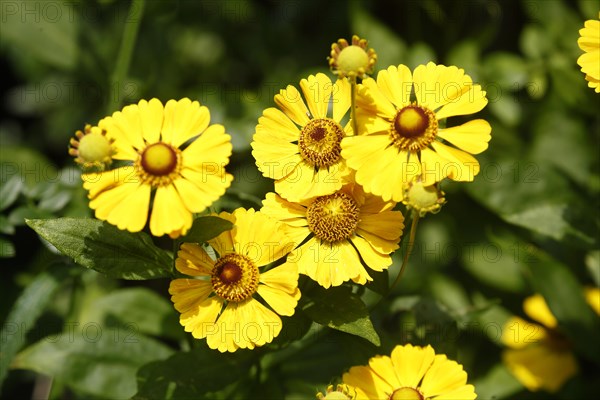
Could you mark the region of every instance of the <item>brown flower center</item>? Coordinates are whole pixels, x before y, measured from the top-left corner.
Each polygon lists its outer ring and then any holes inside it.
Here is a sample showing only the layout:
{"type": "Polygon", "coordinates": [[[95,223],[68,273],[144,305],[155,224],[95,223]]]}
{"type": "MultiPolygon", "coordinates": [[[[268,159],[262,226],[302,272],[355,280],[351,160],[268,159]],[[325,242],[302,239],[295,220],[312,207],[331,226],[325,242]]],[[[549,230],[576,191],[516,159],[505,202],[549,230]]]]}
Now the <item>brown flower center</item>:
{"type": "Polygon", "coordinates": [[[211,283],[216,294],[223,299],[234,302],[240,302],[245,300],[252,296],[257,290],[259,281],[259,272],[257,267],[249,258],[239,254],[233,253],[225,255],[217,260],[213,268],[211,279],[211,283]]]}
{"type": "Polygon", "coordinates": [[[165,186],[172,183],[173,180],[178,177],[182,166],[182,155],[180,150],[164,142],[159,142],[147,146],[142,152],[135,164],[138,173],[143,183],[149,184],[154,187],[161,186],[165,186]]]}
{"type": "Polygon", "coordinates": [[[307,220],[309,229],[314,233],[316,237],[324,241],[332,243],[341,241],[350,238],[355,232],[359,222],[359,207],[353,198],[345,193],[339,192],[331,195],[317,197],[310,205],[307,210],[307,220]]]}
{"type": "Polygon", "coordinates": [[[390,130],[390,134],[393,144],[402,150],[417,151],[426,148],[435,138],[437,134],[438,123],[434,113],[427,108],[414,104],[404,107],[398,110],[391,124],[390,130]]]}
{"type": "Polygon", "coordinates": [[[416,389],[408,387],[404,387],[397,389],[393,392],[389,398],[389,400],[424,400],[423,395],[416,389]]]}
{"type": "Polygon", "coordinates": [[[340,160],[341,148],[340,144],[345,135],[344,131],[338,123],[330,119],[325,118],[323,119],[314,119],[309,121],[302,129],[299,139],[298,144],[301,157],[311,164],[319,168],[328,167],[340,160]]]}

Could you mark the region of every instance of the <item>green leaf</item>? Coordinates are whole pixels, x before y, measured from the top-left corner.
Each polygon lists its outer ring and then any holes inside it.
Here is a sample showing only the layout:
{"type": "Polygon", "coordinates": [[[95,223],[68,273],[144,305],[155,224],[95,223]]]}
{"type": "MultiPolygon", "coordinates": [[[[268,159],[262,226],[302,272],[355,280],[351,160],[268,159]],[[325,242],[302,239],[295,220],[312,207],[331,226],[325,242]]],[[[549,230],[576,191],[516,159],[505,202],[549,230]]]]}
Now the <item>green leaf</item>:
{"type": "Polygon", "coordinates": [[[248,374],[248,360],[252,353],[248,351],[240,351],[234,354],[220,353],[205,346],[201,346],[185,353],[181,352],[176,353],[164,361],[156,361],[143,366],[139,370],[137,375],[138,391],[133,398],[137,400],[156,399],[184,399],[203,398],[205,393],[220,390],[230,384],[238,381],[248,374]]]}
{"type": "Polygon", "coordinates": [[[597,336],[600,331],[600,320],[585,299],[583,289],[569,268],[534,247],[530,246],[524,249],[526,256],[534,259],[528,264],[531,284],[535,291],[543,295],[552,313],[559,322],[559,326],[571,340],[575,349],[582,355],[600,363],[600,344],[597,340],[597,336]]]}
{"type": "Polygon", "coordinates": [[[31,190],[37,186],[50,182],[54,183],[58,180],[59,174],[54,165],[42,154],[32,149],[26,147],[8,146],[1,149],[0,154],[0,182],[6,182],[13,177],[19,177],[24,184],[23,193],[27,196],[26,188],[31,190]]]}
{"type": "Polygon", "coordinates": [[[64,265],[53,265],[46,271],[38,275],[34,279],[25,289],[21,294],[12,308],[4,324],[0,333],[0,340],[2,344],[2,357],[0,357],[0,388],[8,371],[9,365],[15,355],[24,344],[27,332],[33,327],[36,321],[50,301],[54,293],[60,286],[68,274],[68,268],[64,265]]]}
{"type": "Polygon", "coordinates": [[[594,282],[596,286],[600,286],[600,250],[595,250],[586,254],[585,260],[585,264],[588,272],[594,282]]]}
{"type": "Polygon", "coordinates": [[[11,366],[12,368],[32,370],[55,378],[84,393],[105,398],[128,398],[134,395],[136,390],[135,378],[138,368],[152,361],[166,358],[173,353],[171,349],[158,341],[145,337],[134,330],[124,331],[117,329],[110,329],[97,323],[77,324],[72,322],[62,334],[47,337],[19,353],[11,366]]]}
{"type": "Polygon", "coordinates": [[[526,288],[524,259],[519,256],[519,248],[525,245],[515,236],[506,232],[500,234],[488,233],[489,241],[482,243],[475,243],[463,252],[462,260],[465,268],[481,281],[490,286],[496,288],[510,292],[518,293],[522,292],[526,288]]]}
{"type": "Polygon", "coordinates": [[[369,341],[375,345],[380,347],[380,339],[371,322],[366,306],[359,296],[351,292],[351,288],[347,287],[339,287],[327,289],[316,287],[304,296],[309,300],[301,309],[311,319],[321,325],[347,333],[361,337],[369,341]]]}
{"type": "Polygon", "coordinates": [[[8,218],[4,215],[0,215],[0,233],[11,235],[15,233],[15,229],[13,224],[11,224],[8,218]]]}
{"type": "Polygon", "coordinates": [[[3,7],[3,33],[0,37],[3,46],[7,44],[17,49],[20,54],[25,54],[29,57],[50,65],[66,69],[74,68],[78,53],[78,38],[77,34],[79,17],[74,16],[75,10],[66,3],[59,2],[29,1],[25,3],[19,2],[6,3],[3,7]]]}
{"type": "MultiPolygon", "coordinates": [[[[508,92],[501,92],[501,95],[498,95],[494,100],[489,103],[490,112],[504,124],[511,127],[518,125],[521,121],[522,115],[522,108],[517,99],[517,98],[508,92]]],[[[501,91],[501,89],[497,90],[501,91]]]]}
{"type": "Polygon", "coordinates": [[[23,182],[20,176],[13,175],[7,182],[3,182],[0,188],[0,211],[4,210],[12,205],[16,200],[21,191],[23,184],[23,182]]]}
{"type": "Polygon", "coordinates": [[[495,52],[484,58],[483,67],[488,82],[492,82],[500,86],[501,88],[516,91],[523,88],[528,79],[528,75],[527,66],[524,60],[520,57],[511,53],[503,52],[495,52]]]}
{"type": "Polygon", "coordinates": [[[149,236],[143,232],[133,233],[121,230],[116,227],[105,222],[94,219],[61,218],[57,219],[49,219],[27,220],[26,223],[42,237],[52,244],[62,253],[72,258],[82,266],[95,270],[113,278],[136,280],[152,279],[171,276],[172,259],[167,252],[155,246],[149,236]]]}
{"type": "Polygon", "coordinates": [[[100,298],[89,305],[82,313],[80,317],[81,322],[99,322],[106,327],[134,327],[141,333],[175,339],[181,339],[184,335],[184,331],[178,320],[178,315],[170,302],[149,289],[143,288],[128,288],[119,290],[100,298]]]}
{"type": "Polygon", "coordinates": [[[530,24],[524,28],[519,41],[521,51],[526,55],[533,59],[539,59],[550,52],[554,46],[552,40],[540,26],[536,24],[530,24]]]}
{"type": "Polygon", "coordinates": [[[567,179],[550,165],[539,162],[533,162],[522,156],[518,162],[511,160],[481,163],[482,176],[465,188],[476,200],[508,222],[559,241],[568,240],[573,246],[592,248],[597,245],[596,229],[593,210],[572,187],[567,179]]]}
{"type": "Polygon", "coordinates": [[[203,243],[217,236],[223,232],[233,229],[233,224],[229,221],[216,216],[203,216],[195,219],[192,226],[186,235],[180,238],[179,242],[183,243],[184,242],[203,243]]]}

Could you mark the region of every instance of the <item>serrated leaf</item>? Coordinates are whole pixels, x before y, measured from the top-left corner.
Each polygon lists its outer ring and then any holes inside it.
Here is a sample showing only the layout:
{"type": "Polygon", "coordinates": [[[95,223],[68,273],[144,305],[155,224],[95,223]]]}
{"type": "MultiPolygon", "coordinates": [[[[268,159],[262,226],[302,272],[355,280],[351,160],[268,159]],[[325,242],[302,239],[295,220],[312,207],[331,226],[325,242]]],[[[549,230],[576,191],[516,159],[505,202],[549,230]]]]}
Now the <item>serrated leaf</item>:
{"type": "Polygon", "coordinates": [[[12,308],[4,324],[0,333],[0,338],[2,345],[2,357],[0,357],[0,388],[8,371],[9,365],[15,355],[24,344],[27,332],[34,326],[35,322],[42,313],[54,293],[59,287],[64,280],[68,273],[69,268],[63,265],[53,265],[46,271],[38,275],[34,279],[21,294],[12,308]]]}
{"type": "Polygon", "coordinates": [[[241,379],[248,373],[247,364],[251,352],[240,352],[232,354],[223,354],[203,346],[186,353],[180,352],[175,354],[163,361],[152,362],[140,368],[137,375],[138,389],[133,399],[139,400],[154,399],[181,399],[204,398],[202,395],[208,392],[220,390],[228,385],[241,379]]]}
{"type": "Polygon", "coordinates": [[[364,338],[375,345],[380,346],[380,339],[371,322],[367,308],[363,301],[347,287],[337,287],[326,290],[320,287],[317,287],[305,295],[310,300],[302,307],[302,311],[310,318],[317,323],[324,326],[364,338]]]}
{"type": "Polygon", "coordinates": [[[58,335],[48,337],[27,348],[16,357],[11,368],[26,369],[52,376],[59,381],[62,381],[78,391],[103,398],[128,398],[134,395],[136,390],[135,378],[138,368],[152,361],[166,358],[174,352],[170,348],[159,342],[132,331],[115,336],[116,330],[90,323],[85,325],[73,325],[66,331],[58,335]]]}
{"type": "Polygon", "coordinates": [[[72,258],[79,264],[114,278],[134,280],[152,279],[171,276],[172,259],[167,252],[155,246],[149,236],[143,232],[133,233],[121,230],[103,221],[85,218],[60,218],[56,219],[47,219],[27,220],[26,223],[42,237],[52,244],[63,254],[72,258]]]}

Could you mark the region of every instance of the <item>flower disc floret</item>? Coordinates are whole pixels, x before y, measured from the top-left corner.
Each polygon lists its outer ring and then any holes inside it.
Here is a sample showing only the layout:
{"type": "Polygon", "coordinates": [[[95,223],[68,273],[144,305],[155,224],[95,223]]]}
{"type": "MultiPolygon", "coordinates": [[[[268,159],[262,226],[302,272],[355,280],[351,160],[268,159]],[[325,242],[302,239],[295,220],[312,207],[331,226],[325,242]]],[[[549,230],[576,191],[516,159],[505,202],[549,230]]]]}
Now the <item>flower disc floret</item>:
{"type": "Polygon", "coordinates": [[[217,260],[213,269],[211,279],[211,283],[216,294],[223,299],[234,302],[240,302],[249,298],[257,291],[259,280],[259,271],[257,266],[247,257],[241,254],[229,253],[217,260]]]}
{"type": "Polygon", "coordinates": [[[307,216],[308,228],[320,239],[326,242],[333,243],[341,241],[350,238],[355,232],[359,222],[359,208],[355,200],[347,194],[342,192],[316,198],[310,205],[307,210],[307,216]]]}
{"type": "Polygon", "coordinates": [[[321,168],[328,167],[339,161],[341,152],[341,148],[340,144],[345,135],[343,128],[336,122],[331,119],[325,118],[311,120],[302,128],[298,143],[300,154],[304,160],[321,168]]]}

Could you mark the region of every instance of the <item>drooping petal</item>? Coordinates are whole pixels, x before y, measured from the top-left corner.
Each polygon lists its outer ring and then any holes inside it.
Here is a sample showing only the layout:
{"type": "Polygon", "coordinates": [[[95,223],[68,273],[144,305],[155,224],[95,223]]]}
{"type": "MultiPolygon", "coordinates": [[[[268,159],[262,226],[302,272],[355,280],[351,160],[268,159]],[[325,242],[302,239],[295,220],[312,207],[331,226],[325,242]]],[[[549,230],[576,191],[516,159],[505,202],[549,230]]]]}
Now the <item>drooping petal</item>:
{"type": "Polygon", "coordinates": [[[107,216],[106,220],[120,229],[132,232],[138,232],[142,230],[146,224],[148,216],[149,207],[151,192],[151,185],[141,184],[134,189],[130,190],[128,195],[118,203],[114,207],[107,216]]]}
{"type": "Polygon", "coordinates": [[[413,84],[411,71],[407,66],[400,64],[402,65],[388,67],[387,70],[381,70],[377,76],[377,84],[381,91],[387,98],[391,102],[399,109],[409,104],[413,84]]]}
{"type": "Polygon", "coordinates": [[[210,276],[214,266],[214,261],[206,252],[202,247],[195,243],[183,243],[180,249],[177,253],[177,257],[175,265],[178,271],[184,274],[192,276],[210,276]]]}
{"type": "Polygon", "coordinates": [[[479,162],[471,155],[465,152],[443,144],[434,140],[432,146],[439,155],[449,162],[443,167],[442,174],[455,181],[473,181],[475,175],[479,174],[480,168],[479,162]]]}
{"type": "Polygon", "coordinates": [[[401,386],[405,387],[416,388],[419,383],[423,378],[434,361],[435,353],[431,346],[421,347],[408,344],[403,346],[396,346],[391,353],[391,357],[396,373],[397,377],[400,382],[401,386]]]}
{"type": "Polygon", "coordinates": [[[197,339],[203,339],[216,330],[214,324],[223,306],[223,300],[216,296],[208,298],[194,306],[180,316],[180,324],[184,327],[186,332],[191,332],[193,337],[197,339]]]}
{"type": "Polygon", "coordinates": [[[270,269],[270,270],[260,274],[260,282],[265,285],[288,294],[295,294],[298,284],[298,270],[297,265],[287,262],[280,266],[270,269]]]}
{"type": "Polygon", "coordinates": [[[280,195],[290,201],[299,202],[310,197],[321,196],[331,194],[340,189],[346,181],[345,178],[351,173],[341,161],[327,168],[323,168],[316,170],[314,166],[302,161],[297,166],[294,172],[275,182],[275,191],[281,194],[280,195]]]}
{"type": "Polygon", "coordinates": [[[333,85],[330,79],[323,73],[317,73],[319,74],[309,76],[308,79],[302,79],[300,82],[300,86],[308,107],[311,113],[313,119],[326,118],[328,106],[330,101],[333,88],[333,85]]]}
{"type": "Polygon", "coordinates": [[[380,253],[364,238],[356,235],[350,239],[358,251],[362,259],[367,266],[371,269],[377,271],[381,271],[389,267],[393,263],[389,254],[380,253]]]}
{"type": "Polygon", "coordinates": [[[459,126],[438,130],[438,136],[446,140],[462,150],[472,154],[479,154],[488,148],[488,143],[491,138],[491,127],[489,123],[482,119],[475,119],[459,126]]]}
{"type": "Polygon", "coordinates": [[[197,315],[198,307],[206,300],[213,290],[210,281],[194,279],[176,279],[170,282],[169,291],[171,295],[171,300],[174,304],[175,309],[181,313],[187,315],[191,310],[191,314],[197,315]]]}
{"type": "Polygon", "coordinates": [[[164,116],[164,108],[161,102],[158,99],[154,98],[149,101],[141,100],[138,104],[144,141],[150,144],[158,142],[160,139],[160,134],[162,129],[164,116]]]}
{"type": "Polygon", "coordinates": [[[467,374],[461,365],[452,360],[448,360],[445,355],[436,355],[434,360],[429,369],[423,378],[421,385],[421,391],[426,398],[435,398],[435,396],[441,395],[455,391],[466,386],[467,380],[467,374]]]}
{"type": "Polygon", "coordinates": [[[339,123],[346,114],[350,108],[351,104],[351,86],[347,79],[339,79],[334,83],[333,92],[332,106],[333,110],[333,120],[339,123]]]}
{"type": "Polygon", "coordinates": [[[259,285],[257,292],[266,302],[276,312],[280,315],[289,316],[293,315],[297,304],[297,300],[294,295],[296,292],[299,296],[300,291],[297,288],[293,294],[289,294],[277,289],[264,285],[259,285]]]}
{"type": "Polygon", "coordinates": [[[357,86],[356,104],[358,108],[375,115],[386,118],[390,120],[396,115],[396,109],[389,99],[384,94],[379,87],[374,79],[368,78],[363,80],[361,84],[357,86]]]}
{"type": "Polygon", "coordinates": [[[282,89],[274,98],[275,102],[286,115],[299,126],[303,127],[305,125],[309,122],[309,112],[299,91],[293,85],[288,85],[286,89],[282,89]]]}
{"type": "Polygon", "coordinates": [[[169,185],[164,187],[159,187],[156,191],[153,207],[150,219],[150,230],[154,236],[161,236],[175,231],[179,231],[183,234],[191,227],[193,219],[192,214],[185,206],[173,185],[169,185]]]}

